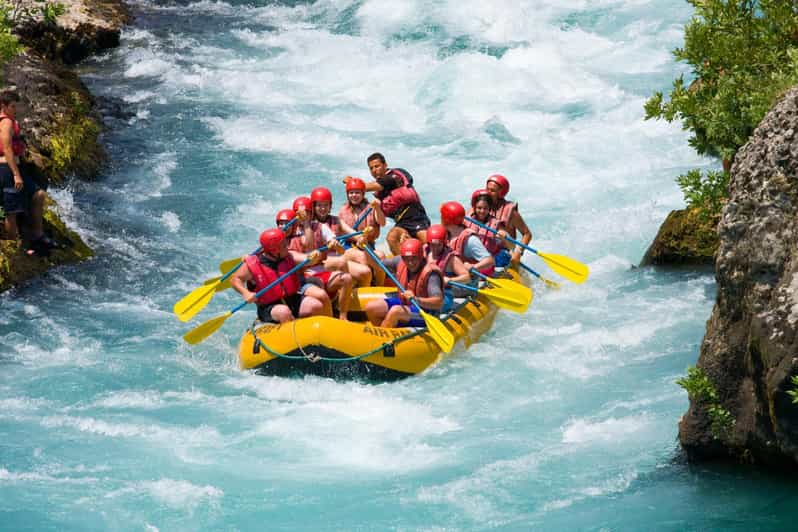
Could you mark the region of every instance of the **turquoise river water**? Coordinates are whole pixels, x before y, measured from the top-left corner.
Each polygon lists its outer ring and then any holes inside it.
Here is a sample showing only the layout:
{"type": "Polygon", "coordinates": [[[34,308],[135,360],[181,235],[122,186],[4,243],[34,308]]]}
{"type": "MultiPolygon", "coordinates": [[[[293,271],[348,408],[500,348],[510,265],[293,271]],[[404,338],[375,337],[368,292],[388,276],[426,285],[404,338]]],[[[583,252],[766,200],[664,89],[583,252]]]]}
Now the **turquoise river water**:
{"type": "MultiPolygon", "coordinates": [[[[682,0],[405,0],[321,0],[310,2],[133,0],[136,23],[124,32],[121,47],[80,66],[80,74],[96,95],[113,99],[128,115],[110,119],[105,141],[112,162],[100,180],[54,191],[65,217],[98,252],[91,262],[62,268],[0,297],[0,530],[720,530],[791,529],[798,502],[790,480],[730,466],[687,465],[679,452],[676,426],[689,401],[675,382],[694,363],[716,292],[712,273],[634,269],[668,212],[684,204],[673,177],[690,168],[716,165],[693,154],[679,125],[643,121],[643,101],[685,70],[668,52],[679,45],[692,8],[682,0]],[[445,199],[466,200],[491,172],[505,173],[541,250],[568,255],[590,264],[589,282],[552,292],[537,284],[535,301],[526,315],[500,314],[490,335],[417,377],[386,384],[264,377],[239,371],[234,353],[253,311],[236,313],[210,340],[190,348],[180,338],[188,328],[239,303],[233,292],[220,293],[193,324],[182,324],[170,313],[173,303],[214,271],[219,261],[250,251],[276,211],[316,185],[330,186],[340,202],[344,174],[367,176],[365,155],[377,150],[412,173],[431,213],[445,199]]],[[[537,257],[525,257],[530,265],[549,274],[537,257]]]]}

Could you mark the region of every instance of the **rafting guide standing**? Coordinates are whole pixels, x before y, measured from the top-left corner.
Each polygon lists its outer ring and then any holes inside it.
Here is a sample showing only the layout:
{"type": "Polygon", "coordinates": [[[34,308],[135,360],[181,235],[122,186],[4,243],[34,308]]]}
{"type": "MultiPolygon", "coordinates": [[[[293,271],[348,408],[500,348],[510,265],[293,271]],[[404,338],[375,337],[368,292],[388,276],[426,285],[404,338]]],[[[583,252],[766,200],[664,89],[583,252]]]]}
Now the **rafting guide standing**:
{"type": "MultiPolygon", "coordinates": [[[[373,192],[376,198],[380,200],[383,213],[395,221],[395,226],[387,233],[386,240],[393,255],[399,255],[401,243],[408,238],[414,238],[426,242],[426,230],[431,223],[422,204],[419,196],[413,185],[413,177],[406,170],[399,168],[388,168],[385,158],[381,153],[376,152],[370,155],[367,159],[369,170],[375,181],[366,183],[366,192],[373,192]]],[[[343,182],[347,183],[354,178],[346,175],[343,182]]]]}

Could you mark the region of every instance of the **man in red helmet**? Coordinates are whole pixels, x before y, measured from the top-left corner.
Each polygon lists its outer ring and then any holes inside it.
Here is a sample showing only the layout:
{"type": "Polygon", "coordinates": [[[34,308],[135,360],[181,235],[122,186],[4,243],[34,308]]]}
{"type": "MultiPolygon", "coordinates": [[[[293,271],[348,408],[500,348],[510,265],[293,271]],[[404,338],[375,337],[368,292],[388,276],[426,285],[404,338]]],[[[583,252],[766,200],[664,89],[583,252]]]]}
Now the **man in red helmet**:
{"type": "MultiPolygon", "coordinates": [[[[295,272],[271,289],[256,298],[256,294],[292,268],[305,257],[300,254],[289,250],[286,237],[282,229],[269,229],[260,234],[261,253],[245,257],[244,263],[231,279],[231,285],[248,302],[257,304],[259,319],[264,322],[284,323],[299,317],[318,315],[330,316],[332,312],[330,299],[324,290],[312,284],[303,284],[303,277],[300,272],[295,272]]],[[[313,260],[319,260],[320,256],[317,252],[313,260]]]]}
{"type": "Polygon", "coordinates": [[[492,275],[495,262],[493,256],[485,247],[480,238],[464,225],[465,209],[459,202],[449,201],[440,206],[441,223],[446,228],[448,239],[448,245],[463,261],[467,268],[474,268],[488,275],[492,275]]]}
{"type": "MultiPolygon", "coordinates": [[[[395,221],[395,225],[386,236],[386,240],[393,254],[398,255],[401,242],[407,238],[416,238],[424,242],[426,236],[425,231],[431,224],[417,192],[413,186],[413,177],[406,170],[399,168],[389,168],[383,155],[379,153],[373,153],[367,159],[369,170],[375,181],[366,183],[366,190],[374,193],[376,198],[380,200],[384,214],[395,221]]],[[[352,177],[347,175],[343,181],[348,182],[352,177]]]]}
{"type": "MultiPolygon", "coordinates": [[[[495,174],[488,177],[486,183],[486,189],[493,199],[493,207],[492,214],[498,221],[498,229],[502,229],[506,231],[511,238],[518,239],[516,234],[521,233],[520,241],[527,246],[532,238],[532,234],[519,212],[517,203],[508,201],[505,198],[510,188],[509,180],[504,176],[499,174],[495,174]]],[[[511,260],[512,264],[517,265],[520,261],[524,250],[521,246],[516,246],[513,251],[511,260]]]]}
{"type": "Polygon", "coordinates": [[[411,238],[401,243],[399,256],[382,261],[388,269],[395,271],[397,279],[405,289],[400,295],[371,300],[365,305],[365,311],[370,322],[381,327],[394,327],[398,326],[415,327],[422,327],[426,325],[416,305],[410,302],[414,298],[424,310],[434,314],[438,314],[444,303],[443,278],[440,271],[436,265],[425,260],[423,244],[420,240],[411,238]]]}

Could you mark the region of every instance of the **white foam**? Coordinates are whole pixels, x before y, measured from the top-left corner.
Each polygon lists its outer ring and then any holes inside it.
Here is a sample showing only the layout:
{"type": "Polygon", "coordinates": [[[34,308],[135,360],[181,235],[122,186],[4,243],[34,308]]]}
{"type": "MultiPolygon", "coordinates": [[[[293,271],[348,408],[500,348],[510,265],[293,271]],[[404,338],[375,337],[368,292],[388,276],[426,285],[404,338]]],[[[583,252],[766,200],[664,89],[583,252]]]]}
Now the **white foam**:
{"type": "Polygon", "coordinates": [[[161,222],[171,233],[175,233],[179,230],[181,226],[181,222],[179,216],[175,213],[171,211],[167,211],[162,214],[160,218],[161,222]]]}
{"type": "Polygon", "coordinates": [[[562,441],[567,444],[612,443],[621,443],[648,429],[652,421],[648,414],[639,414],[620,418],[612,417],[602,421],[590,421],[582,419],[572,421],[564,427],[562,441]]]}

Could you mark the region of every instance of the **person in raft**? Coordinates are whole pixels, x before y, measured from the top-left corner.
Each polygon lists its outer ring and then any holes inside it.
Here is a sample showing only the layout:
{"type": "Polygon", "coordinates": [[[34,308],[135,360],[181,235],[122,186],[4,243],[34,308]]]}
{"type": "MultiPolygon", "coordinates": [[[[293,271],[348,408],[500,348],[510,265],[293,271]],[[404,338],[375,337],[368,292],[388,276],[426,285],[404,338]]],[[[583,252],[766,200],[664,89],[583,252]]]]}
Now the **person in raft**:
{"type": "Polygon", "coordinates": [[[25,215],[30,225],[30,243],[26,251],[26,255],[47,257],[57,245],[43,233],[43,214],[45,194],[29,176],[23,175],[20,169],[21,158],[24,157],[27,147],[17,119],[17,104],[20,98],[15,91],[5,91],[0,94],[0,180],[3,210],[5,214],[4,230],[7,239],[14,240],[19,239],[19,214],[25,215]]]}
{"type": "Polygon", "coordinates": [[[449,287],[449,280],[468,284],[471,280],[471,275],[461,259],[448,245],[447,232],[444,226],[439,224],[434,224],[427,229],[427,237],[428,241],[424,249],[426,258],[428,262],[436,265],[443,275],[444,295],[444,304],[441,312],[447,312],[452,306],[454,297],[465,297],[471,293],[459,287],[449,287]]]}
{"type": "Polygon", "coordinates": [[[383,327],[405,326],[410,327],[422,327],[426,324],[419,312],[419,308],[411,301],[414,297],[423,309],[433,314],[439,314],[444,302],[443,281],[441,273],[437,266],[426,261],[423,249],[423,244],[419,239],[410,238],[401,243],[399,256],[383,260],[383,264],[389,269],[395,272],[397,279],[406,290],[402,293],[382,299],[375,299],[368,302],[365,307],[366,316],[373,325],[383,327]]]}
{"type": "MultiPolygon", "coordinates": [[[[388,168],[385,158],[381,153],[373,153],[367,159],[369,170],[375,181],[366,183],[366,191],[374,193],[375,197],[381,201],[381,205],[384,215],[395,220],[395,226],[387,233],[386,240],[393,255],[398,255],[401,242],[410,237],[426,242],[426,230],[431,224],[418,194],[413,186],[413,177],[406,170],[399,168],[388,168]]],[[[346,176],[343,181],[346,183],[354,177],[346,176]]]]}
{"type": "MultiPolygon", "coordinates": [[[[379,236],[381,228],[385,225],[386,221],[378,199],[368,202],[365,196],[366,190],[366,185],[364,181],[358,178],[351,178],[346,183],[347,202],[341,208],[338,215],[339,219],[354,230],[363,230],[367,233],[358,237],[355,241],[356,247],[347,248],[345,256],[350,260],[360,264],[368,265],[371,270],[373,284],[379,286],[383,285],[385,277],[384,271],[371,261],[371,257],[362,250],[362,246],[367,245],[374,251],[375,243],[379,236]],[[372,209],[358,226],[353,225],[368,207],[372,209]]],[[[382,256],[381,252],[377,251],[377,256],[382,256]]]]}
{"type": "MultiPolygon", "coordinates": [[[[331,316],[331,300],[324,290],[313,284],[303,283],[303,277],[300,272],[296,272],[268,291],[256,298],[257,293],[292,268],[305,257],[288,249],[288,241],[282,229],[268,229],[259,236],[262,249],[258,254],[245,257],[244,263],[231,279],[231,284],[235,290],[241,294],[245,301],[257,304],[258,317],[262,322],[284,323],[299,317],[318,315],[331,316]]],[[[314,260],[320,260],[320,254],[316,253],[314,260]]]]}
{"type": "MultiPolygon", "coordinates": [[[[301,255],[299,260],[304,260],[312,252],[325,244],[332,251],[343,252],[343,248],[337,239],[334,231],[326,224],[313,219],[313,204],[311,198],[301,197],[294,201],[296,215],[300,220],[295,225],[294,235],[290,240],[287,248],[301,255]]],[[[346,261],[337,256],[328,258],[327,252],[320,256],[324,263],[314,265],[304,271],[307,281],[315,284],[321,288],[325,289],[331,299],[338,295],[339,319],[348,320],[348,312],[353,286],[353,278],[345,269],[346,261]]]]}
{"type": "MultiPolygon", "coordinates": [[[[332,202],[332,194],[330,190],[324,187],[318,187],[311,192],[312,215],[311,220],[316,223],[313,230],[318,232],[319,226],[324,226],[336,237],[355,232],[351,224],[342,218],[331,214],[332,202]]],[[[366,254],[359,250],[341,250],[340,254],[333,251],[329,252],[324,266],[329,270],[339,270],[349,273],[357,286],[367,286],[371,285],[372,273],[367,261],[366,254]]],[[[366,226],[364,235],[357,236],[352,241],[364,246],[369,235],[373,230],[366,226]]],[[[316,234],[318,243],[318,237],[323,235],[316,234]]]]}
{"type": "MultiPolygon", "coordinates": [[[[498,219],[498,227],[507,231],[508,235],[515,239],[519,239],[524,245],[528,245],[532,238],[532,234],[519,212],[517,203],[505,200],[510,188],[509,180],[504,176],[497,173],[487,178],[485,188],[492,197],[493,203],[491,214],[498,219]],[[517,237],[520,232],[520,238],[517,237]]],[[[515,246],[511,256],[511,264],[516,265],[520,262],[524,249],[520,246],[515,246]]]]}
{"type": "Polygon", "coordinates": [[[511,255],[508,249],[512,249],[512,244],[504,238],[508,233],[500,226],[499,221],[492,213],[493,200],[489,192],[485,189],[479,189],[473,192],[471,202],[471,208],[466,215],[498,231],[498,233],[494,233],[468,221],[464,221],[464,225],[478,236],[487,250],[493,255],[496,267],[506,267],[511,262],[511,255]]]}
{"type": "Polygon", "coordinates": [[[491,253],[487,250],[478,236],[464,225],[465,209],[459,202],[449,201],[440,206],[441,223],[447,231],[448,245],[463,262],[468,269],[474,268],[486,275],[492,275],[494,270],[494,259],[491,253]]]}

